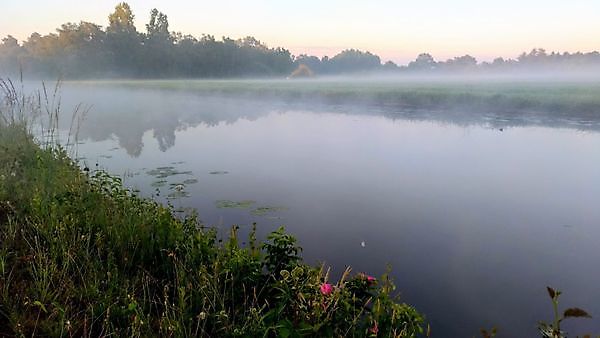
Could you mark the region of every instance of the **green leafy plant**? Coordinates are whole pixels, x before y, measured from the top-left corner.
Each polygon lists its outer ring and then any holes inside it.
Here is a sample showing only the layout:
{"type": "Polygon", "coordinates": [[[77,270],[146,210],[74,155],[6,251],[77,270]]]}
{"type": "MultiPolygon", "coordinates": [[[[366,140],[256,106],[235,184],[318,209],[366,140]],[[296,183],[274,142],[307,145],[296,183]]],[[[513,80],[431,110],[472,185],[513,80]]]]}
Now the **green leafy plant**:
{"type": "Polygon", "coordinates": [[[284,227],[281,227],[269,235],[266,242],[262,244],[262,249],[266,251],[266,255],[264,264],[270,273],[277,273],[282,269],[286,268],[287,269],[294,267],[300,259],[299,253],[300,253],[302,249],[296,245],[296,239],[292,236],[285,233],[284,227]]]}
{"type": "Polygon", "coordinates": [[[561,338],[566,337],[566,332],[561,330],[561,324],[565,319],[572,318],[592,318],[585,310],[576,307],[568,308],[561,313],[559,312],[558,303],[559,296],[561,295],[561,291],[556,290],[548,286],[547,288],[548,294],[551,299],[553,308],[554,317],[552,323],[540,322],[538,328],[541,335],[545,338],[561,338]]]}
{"type": "Polygon", "coordinates": [[[480,333],[481,333],[482,338],[491,338],[496,337],[498,331],[496,327],[494,327],[489,330],[489,331],[485,329],[481,329],[480,333]]]}

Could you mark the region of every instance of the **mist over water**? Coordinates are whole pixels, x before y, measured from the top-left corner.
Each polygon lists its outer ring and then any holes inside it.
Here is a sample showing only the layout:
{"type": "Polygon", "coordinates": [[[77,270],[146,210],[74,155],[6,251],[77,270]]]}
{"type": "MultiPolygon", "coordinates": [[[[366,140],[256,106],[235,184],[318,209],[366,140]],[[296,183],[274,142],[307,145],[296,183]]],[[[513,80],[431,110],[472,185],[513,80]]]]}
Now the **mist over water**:
{"type": "MultiPolygon", "coordinates": [[[[446,84],[385,82],[379,79],[365,82],[318,81],[222,81],[90,82],[64,83],[61,94],[65,112],[81,101],[92,107],[79,131],[81,144],[77,148],[82,165],[98,166],[125,177],[125,183],[139,193],[173,205],[175,209],[196,208],[205,224],[225,229],[237,223],[244,233],[256,221],[261,236],[281,225],[298,238],[309,263],[324,259],[340,272],[347,263],[356,271],[384,272],[387,262],[393,266],[393,275],[404,300],[426,314],[435,336],[466,337],[477,335],[480,328],[498,326],[502,336],[535,336],[537,321],[550,318],[550,305],[544,290],[547,284],[563,290],[563,304],[580,306],[596,316],[600,315],[597,263],[600,214],[596,201],[600,200],[600,130],[594,98],[595,84],[525,85],[478,83],[446,84]],[[219,201],[253,201],[248,207],[223,208],[219,201]]],[[[564,322],[569,333],[600,332],[598,320],[564,322]]]]}

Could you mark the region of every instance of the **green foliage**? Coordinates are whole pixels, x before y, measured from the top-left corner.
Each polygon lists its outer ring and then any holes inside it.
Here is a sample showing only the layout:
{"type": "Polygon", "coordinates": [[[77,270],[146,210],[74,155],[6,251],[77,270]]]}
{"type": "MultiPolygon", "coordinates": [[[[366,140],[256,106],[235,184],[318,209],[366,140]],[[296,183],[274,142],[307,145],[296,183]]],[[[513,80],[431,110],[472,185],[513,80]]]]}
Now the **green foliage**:
{"type": "Polygon", "coordinates": [[[489,331],[485,329],[481,329],[481,332],[482,338],[492,338],[496,337],[498,331],[496,327],[494,327],[489,331]]]}
{"type": "Polygon", "coordinates": [[[266,242],[262,244],[262,248],[266,251],[266,256],[264,260],[265,267],[272,273],[275,274],[279,273],[283,269],[289,269],[295,267],[300,260],[299,254],[302,249],[296,245],[296,240],[293,236],[286,234],[284,228],[282,227],[268,235],[266,242]]]}
{"type": "Polygon", "coordinates": [[[558,299],[561,294],[561,292],[550,287],[547,287],[548,294],[552,301],[554,317],[552,323],[540,322],[538,328],[541,335],[545,338],[563,338],[567,337],[566,332],[561,330],[561,325],[562,321],[568,318],[591,318],[591,316],[585,311],[579,308],[569,308],[564,311],[562,315],[559,313],[558,304],[558,299]]]}
{"type": "Polygon", "coordinates": [[[115,6],[115,11],[109,15],[109,25],[107,31],[111,33],[128,32],[135,32],[136,30],[134,24],[134,16],[132,11],[130,7],[127,3],[121,2],[115,6]]]}
{"type": "Polygon", "coordinates": [[[423,332],[423,317],[411,307],[393,297],[393,284],[384,276],[379,284],[360,273],[351,277],[349,269],[337,282],[331,282],[322,268],[309,266],[302,262],[296,240],[281,228],[269,235],[264,243],[258,243],[255,226],[249,236],[247,246],[241,246],[237,227],[232,228],[227,239],[221,244],[214,229],[204,227],[193,214],[183,220],[174,217],[172,210],[150,200],[141,199],[122,187],[121,180],[102,171],[81,171],[69,158],[65,150],[55,146],[39,147],[23,126],[0,124],[0,335],[19,336],[280,336],[368,336],[377,331],[379,336],[413,337],[423,332]]]}
{"type": "Polygon", "coordinates": [[[8,36],[0,41],[0,75],[15,75],[23,71],[27,76],[50,77],[64,76],[68,78],[123,77],[159,78],[168,77],[224,77],[262,75],[288,75],[293,68],[293,58],[288,50],[281,48],[270,48],[253,37],[248,37],[236,40],[224,37],[220,42],[210,35],[204,35],[199,38],[169,31],[169,23],[167,15],[155,9],[151,10],[145,33],[138,32],[134,23],[135,17],[131,8],[126,2],[120,2],[108,17],[108,24],[105,30],[98,24],[86,22],[62,24],[57,30],[58,34],[52,33],[45,35],[33,32],[28,39],[21,44],[12,36],[8,36]]]}
{"type": "Polygon", "coordinates": [[[513,59],[496,58],[493,62],[479,62],[469,54],[437,62],[429,53],[423,53],[403,67],[389,61],[382,65],[380,57],[369,52],[347,49],[330,58],[307,55],[293,56],[290,51],[282,47],[270,48],[253,37],[246,37],[235,40],[227,37],[217,40],[211,35],[207,34],[197,37],[169,31],[168,16],[157,9],[151,10],[145,33],[137,32],[134,22],[135,16],[128,3],[120,2],[108,17],[108,24],[104,30],[99,24],[87,22],[61,24],[56,33],[43,35],[34,31],[22,45],[11,35],[4,37],[0,44],[0,72],[13,75],[23,71],[30,76],[53,76],[63,75],[72,78],[117,77],[125,78],[206,77],[282,76],[290,74],[294,69],[300,69],[291,76],[319,74],[337,74],[361,72],[376,72],[399,73],[407,75],[422,74],[455,74],[530,75],[532,71],[540,74],[581,75],[589,76],[590,71],[596,71],[600,62],[600,54],[596,51],[585,53],[548,53],[542,49],[534,49],[513,59]]]}

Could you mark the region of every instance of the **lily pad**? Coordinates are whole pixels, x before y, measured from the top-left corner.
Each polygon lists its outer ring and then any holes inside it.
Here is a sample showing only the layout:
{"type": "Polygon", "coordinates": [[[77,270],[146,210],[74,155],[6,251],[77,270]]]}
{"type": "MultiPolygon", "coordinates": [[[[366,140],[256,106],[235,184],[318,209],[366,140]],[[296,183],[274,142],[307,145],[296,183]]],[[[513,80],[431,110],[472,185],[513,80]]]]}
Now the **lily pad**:
{"type": "Polygon", "coordinates": [[[165,180],[159,180],[157,181],[156,181],[152,183],[151,182],[151,186],[156,188],[159,187],[164,187],[167,183],[167,181],[165,180]]]}
{"type": "Polygon", "coordinates": [[[181,183],[171,183],[170,185],[170,189],[172,190],[179,191],[183,191],[185,189],[185,185],[181,183]]]}
{"type": "Polygon", "coordinates": [[[177,170],[173,167],[159,167],[157,168],[146,172],[147,175],[154,176],[154,177],[159,179],[166,178],[171,176],[180,175],[192,175],[192,171],[179,171],[177,170]]]}
{"type": "Polygon", "coordinates": [[[215,202],[218,209],[219,208],[230,208],[243,209],[247,209],[251,207],[251,206],[257,202],[250,200],[237,201],[225,200],[219,200],[215,202]]]}
{"type": "Polygon", "coordinates": [[[212,171],[210,172],[209,173],[209,174],[214,175],[225,175],[229,173],[228,171],[212,171]]]}
{"type": "Polygon", "coordinates": [[[191,179],[187,179],[183,181],[183,184],[188,185],[194,184],[198,183],[198,180],[193,178],[191,179]]]}
{"type": "Polygon", "coordinates": [[[259,207],[251,211],[251,214],[257,216],[265,216],[271,213],[287,210],[287,208],[278,206],[270,206],[266,207],[259,207]]]}
{"type": "Polygon", "coordinates": [[[186,198],[190,197],[190,194],[188,192],[184,191],[175,191],[167,195],[167,199],[173,199],[186,198]]]}

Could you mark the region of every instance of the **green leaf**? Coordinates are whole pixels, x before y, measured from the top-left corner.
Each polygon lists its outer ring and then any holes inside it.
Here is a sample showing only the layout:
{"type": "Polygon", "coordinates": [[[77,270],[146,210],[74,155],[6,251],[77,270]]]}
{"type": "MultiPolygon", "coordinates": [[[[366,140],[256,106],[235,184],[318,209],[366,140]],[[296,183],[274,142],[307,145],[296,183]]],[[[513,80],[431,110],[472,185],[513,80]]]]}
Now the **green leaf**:
{"type": "Polygon", "coordinates": [[[580,318],[582,317],[587,318],[591,318],[591,317],[585,310],[578,308],[570,308],[566,310],[565,309],[563,317],[566,318],[572,317],[575,318],[580,318]]]}
{"type": "Polygon", "coordinates": [[[44,313],[47,313],[46,307],[39,301],[34,301],[34,305],[38,306],[44,313]]]}
{"type": "Polygon", "coordinates": [[[279,321],[278,336],[281,337],[290,337],[292,334],[294,330],[292,322],[287,319],[286,319],[279,321]]]}

